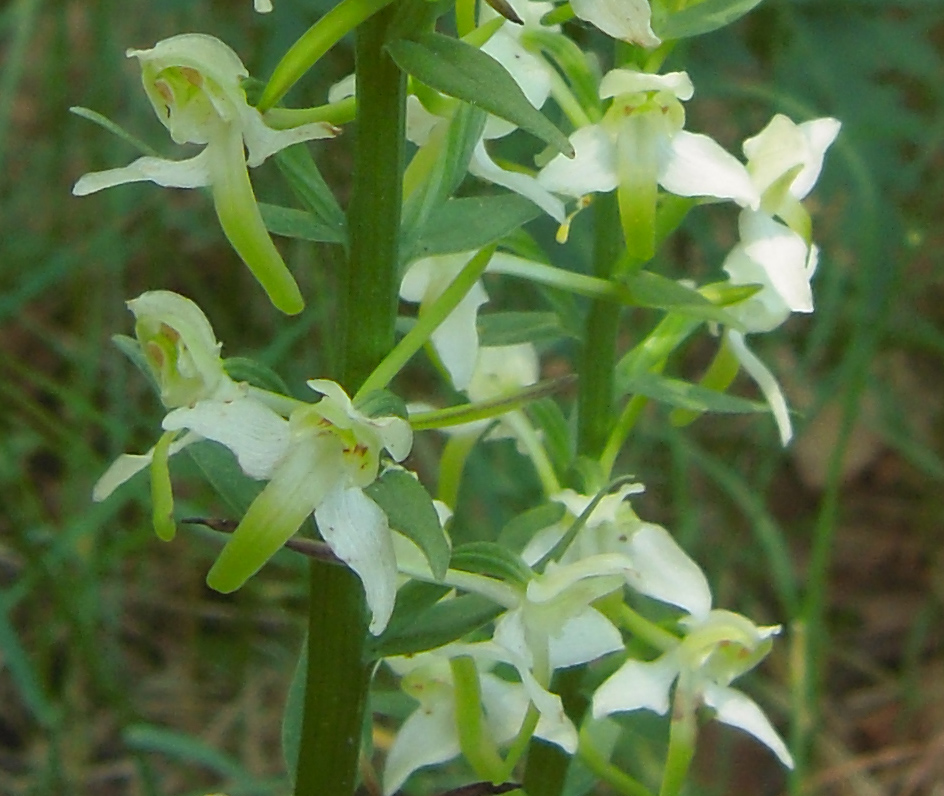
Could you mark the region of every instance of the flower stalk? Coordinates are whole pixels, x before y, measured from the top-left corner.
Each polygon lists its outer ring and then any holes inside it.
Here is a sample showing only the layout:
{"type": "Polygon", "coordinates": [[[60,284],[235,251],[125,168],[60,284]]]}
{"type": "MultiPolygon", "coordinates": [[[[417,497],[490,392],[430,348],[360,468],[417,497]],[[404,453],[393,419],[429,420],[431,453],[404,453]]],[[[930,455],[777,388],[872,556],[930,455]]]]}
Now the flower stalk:
{"type": "MultiPolygon", "coordinates": [[[[353,192],[348,216],[352,242],[350,255],[340,286],[338,380],[351,395],[393,347],[397,299],[404,132],[405,77],[383,50],[384,38],[394,7],[389,7],[362,23],[357,29],[356,70],[359,94],[354,146],[353,192]]],[[[313,560],[310,571],[308,665],[302,734],[295,787],[295,796],[314,796],[327,793],[348,796],[354,794],[371,666],[365,661],[364,648],[367,637],[367,614],[362,584],[352,571],[313,560]]]]}

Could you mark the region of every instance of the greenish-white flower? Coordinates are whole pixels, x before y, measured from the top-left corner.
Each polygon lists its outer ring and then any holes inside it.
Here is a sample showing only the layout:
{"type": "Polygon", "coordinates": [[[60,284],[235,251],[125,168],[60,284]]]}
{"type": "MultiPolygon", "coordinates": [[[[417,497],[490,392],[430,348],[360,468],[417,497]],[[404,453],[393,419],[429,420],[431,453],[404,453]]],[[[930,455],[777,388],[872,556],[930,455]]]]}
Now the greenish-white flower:
{"type": "Polygon", "coordinates": [[[592,703],[593,716],[599,718],[614,713],[644,709],[664,715],[668,712],[674,684],[676,711],[689,713],[702,705],[712,708],[718,721],[749,733],[773,751],[785,766],[793,767],[793,760],[785,744],[760,707],[744,693],[729,686],[732,681],[758,664],[770,650],[773,636],[780,632],[780,626],[758,627],[743,616],[716,608],[700,616],[690,616],[681,621],[686,636],[674,647],[652,662],[629,659],[596,690],[592,703]]]}
{"type": "Polygon", "coordinates": [[[166,187],[191,188],[210,186],[215,206],[224,233],[277,307],[290,314],[299,312],[304,305],[299,289],[265,228],[248,175],[247,166],[258,166],[273,154],[295,143],[336,135],[336,128],[320,122],[282,130],[270,128],[259,111],[248,103],[241,83],[249,73],[235,52],[217,38],[202,34],[183,34],[160,41],[152,49],[126,51],[140,62],[143,86],[157,116],[176,143],[204,145],[204,149],[194,157],[179,161],[145,156],[124,167],[83,175],[72,188],[75,195],[85,195],[113,186],[147,180],[166,187]]]}
{"type": "Polygon", "coordinates": [[[651,49],[662,43],[651,27],[651,9],[649,0],[571,0],[571,6],[576,16],[590,23],[611,37],[651,49]]]}
{"type": "Polygon", "coordinates": [[[600,98],[614,98],[601,123],[581,127],[569,138],[575,152],[574,159],[558,155],[539,172],[538,181],[548,190],[574,197],[617,189],[626,244],[633,256],[644,260],[653,257],[655,244],[655,214],[659,187],[678,196],[729,199],[743,206],[757,208],[761,199],[744,165],[709,137],[684,130],[685,113],[681,103],[693,96],[693,87],[687,73],[652,74],[629,69],[613,69],[602,78],[599,91],[600,98]]]}

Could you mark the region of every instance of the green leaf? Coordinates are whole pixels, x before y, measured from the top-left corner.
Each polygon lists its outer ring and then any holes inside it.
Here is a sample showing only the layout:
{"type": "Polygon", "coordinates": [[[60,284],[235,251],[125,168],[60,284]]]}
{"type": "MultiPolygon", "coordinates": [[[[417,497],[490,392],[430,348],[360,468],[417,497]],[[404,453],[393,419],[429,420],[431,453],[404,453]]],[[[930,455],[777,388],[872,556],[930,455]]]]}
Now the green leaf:
{"type": "MultiPolygon", "coordinates": [[[[0,647],[3,651],[5,677],[27,710],[42,727],[49,729],[56,723],[56,711],[37,675],[41,670],[36,661],[31,658],[22,641],[7,612],[5,601],[0,601],[0,647]]],[[[6,592],[0,592],[0,596],[6,597],[6,592]]]]}
{"type": "Polygon", "coordinates": [[[199,766],[236,782],[247,782],[254,778],[235,760],[225,755],[207,744],[197,736],[147,724],[137,724],[127,727],[123,733],[123,740],[126,746],[131,749],[162,754],[178,762],[185,761],[199,766]]]}
{"type": "Polygon", "coordinates": [[[440,579],[445,576],[450,561],[450,549],[431,498],[423,485],[407,471],[402,469],[390,469],[366,488],[365,492],[386,514],[391,528],[407,537],[419,547],[426,557],[433,575],[440,579]]]}
{"type": "Polygon", "coordinates": [[[529,405],[528,413],[543,433],[544,445],[547,451],[558,476],[563,476],[571,462],[573,455],[573,451],[571,427],[563,413],[559,403],[549,398],[544,398],[529,405]]]}
{"type": "Polygon", "coordinates": [[[241,469],[234,455],[226,448],[218,443],[207,440],[187,446],[185,450],[204,474],[211,485],[220,496],[230,507],[236,515],[242,516],[262,489],[263,483],[249,478],[241,469]]]}
{"type": "Polygon", "coordinates": [[[449,564],[450,568],[479,574],[523,586],[533,577],[533,572],[518,554],[494,542],[472,542],[460,546],[454,550],[449,564]]]}
{"type": "Polygon", "coordinates": [[[283,757],[289,776],[294,780],[300,752],[306,688],[308,652],[308,637],[306,633],[303,637],[300,651],[286,697],[281,726],[281,741],[283,757]]]}
{"type": "Polygon", "coordinates": [[[266,365],[247,357],[230,357],[223,361],[225,371],[234,381],[247,383],[255,387],[284,395],[290,395],[289,389],[281,377],[273,370],[266,365]]]}
{"type": "Polygon", "coordinates": [[[653,28],[658,36],[665,40],[688,38],[710,32],[730,24],[746,14],[761,2],[761,0],[704,0],[669,16],[663,20],[653,20],[653,28]]]}
{"type": "Polygon", "coordinates": [[[565,135],[529,102],[513,78],[496,60],[465,42],[436,33],[423,33],[410,40],[402,39],[388,43],[387,50],[399,67],[430,87],[500,117],[531,133],[571,158],[573,150],[565,135]]]}
{"type": "Polygon", "coordinates": [[[631,302],[638,306],[675,311],[686,315],[704,320],[711,320],[737,329],[742,328],[740,324],[722,308],[718,306],[704,296],[700,292],[677,281],[650,271],[643,270],[623,277],[622,282],[628,292],[631,302]]]}
{"type": "Polygon", "coordinates": [[[321,225],[332,231],[333,237],[326,239],[330,242],[340,242],[346,246],[348,238],[346,217],[330,188],[324,180],[306,144],[300,143],[276,153],[275,162],[299,200],[317,221],[321,225]]]}
{"type": "Polygon", "coordinates": [[[511,550],[521,551],[534,536],[538,532],[557,523],[564,515],[566,510],[563,504],[556,502],[549,502],[528,510],[516,516],[506,524],[499,534],[499,543],[504,547],[511,550]]]}
{"type": "Polygon", "coordinates": [[[495,242],[537,217],[541,213],[540,209],[525,197],[512,193],[447,199],[432,211],[425,225],[416,232],[416,240],[412,245],[406,244],[409,254],[406,259],[410,260],[437,255],[476,250],[495,242]]]}
{"type": "Polygon", "coordinates": [[[346,245],[346,238],[343,231],[330,226],[309,212],[297,209],[259,202],[258,204],[265,226],[271,233],[284,237],[319,242],[341,244],[346,245]]]}
{"type": "MultiPolygon", "coordinates": [[[[411,162],[404,177],[404,187],[408,194],[403,211],[402,223],[403,237],[408,241],[416,239],[426,227],[430,216],[453,194],[465,178],[474,148],[480,139],[487,118],[484,112],[470,105],[457,104],[448,125],[438,125],[433,130],[427,143],[421,147],[411,162]]],[[[413,247],[407,242],[402,245],[406,252],[413,247]]]]}
{"type": "Polygon", "coordinates": [[[556,312],[497,312],[478,315],[477,322],[481,346],[504,346],[530,342],[549,341],[557,340],[570,335],[562,326],[556,312]]]}
{"type": "Polygon", "coordinates": [[[701,413],[707,412],[726,413],[765,413],[770,411],[766,403],[730,395],[682,380],[665,377],[655,373],[649,373],[632,377],[621,385],[627,393],[643,395],[653,400],[673,406],[701,413]]]}
{"type": "Polygon", "coordinates": [[[407,655],[437,648],[456,640],[481,627],[493,619],[504,609],[481,595],[467,594],[438,602],[429,608],[396,625],[392,622],[381,635],[368,641],[367,652],[372,659],[397,655],[407,655]]]}

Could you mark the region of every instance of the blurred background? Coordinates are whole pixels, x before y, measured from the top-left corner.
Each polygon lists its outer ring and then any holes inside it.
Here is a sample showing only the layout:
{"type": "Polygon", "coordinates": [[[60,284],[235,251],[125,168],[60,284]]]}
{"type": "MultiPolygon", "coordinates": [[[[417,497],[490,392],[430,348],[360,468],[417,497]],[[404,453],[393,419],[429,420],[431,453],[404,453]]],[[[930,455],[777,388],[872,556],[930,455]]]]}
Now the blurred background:
{"type": "MultiPolygon", "coordinates": [[[[186,30],[213,33],[228,42],[259,77],[330,2],[276,0],[276,14],[256,16],[249,0],[96,0],[7,0],[0,8],[0,796],[71,794],[285,793],[279,735],[281,711],[304,626],[305,566],[286,553],[233,597],[207,591],[202,580],[220,544],[209,532],[183,528],[172,544],[159,543],[151,530],[147,479],[138,479],[101,505],[90,502],[91,485],[117,454],[151,447],[162,412],[147,383],[109,341],[112,334],[132,332],[124,301],[151,287],[177,290],[201,301],[229,355],[252,355],[277,369],[293,387],[320,373],[331,316],[333,252],[313,243],[287,242],[283,249],[310,305],[287,323],[266,302],[223,238],[206,194],[135,185],[73,199],[70,186],[86,171],[124,165],[137,155],[126,143],[67,111],[74,104],[100,111],[169,156],[181,157],[155,119],[125,52],[186,30]]],[[[810,204],[820,256],[814,316],[799,316],[755,346],[784,382],[797,414],[798,441],[782,451],[770,418],[707,418],[679,431],[654,407],[627,450],[624,468],[648,483],[638,511],[671,527],[708,573],[718,604],[786,629],[772,657],[744,683],[786,733],[819,715],[810,765],[791,786],[761,747],[706,724],[689,794],[784,794],[944,794],[944,526],[944,403],[944,11],[939,0],[768,0],[735,26],[680,46],[667,65],[685,64],[696,87],[687,127],[712,134],[734,152],[777,111],[800,121],[829,114],[844,124],[810,204]],[[825,640],[814,667],[804,653],[807,638],[825,640]]],[[[497,443],[473,457],[462,503],[460,535],[487,538],[522,506],[522,468],[512,448],[497,443]]],[[[730,211],[695,213],[664,254],[667,272],[703,278],[716,273],[735,233],[730,211]]],[[[230,516],[186,462],[177,462],[178,516],[230,516]]],[[[328,85],[352,70],[350,47],[338,47],[289,99],[291,104],[321,104],[328,85]]],[[[348,154],[342,140],[312,149],[344,204],[348,154]]],[[[714,349],[710,338],[686,350],[679,372],[696,379],[714,349]]],[[[253,173],[258,195],[288,202],[271,166],[253,173]]],[[[543,352],[548,376],[571,369],[567,345],[553,345],[543,352]]],[[[489,284],[495,306],[515,306],[512,286],[489,284]]],[[[412,793],[436,794],[447,780],[417,776],[412,793]]],[[[432,462],[436,441],[421,437],[414,466],[432,462]]],[[[635,315],[627,324],[627,342],[654,319],[635,315]]],[[[633,765],[646,765],[644,721],[633,765]]],[[[653,750],[665,730],[655,722],[653,750]]],[[[378,747],[390,737],[378,727],[378,747]]]]}

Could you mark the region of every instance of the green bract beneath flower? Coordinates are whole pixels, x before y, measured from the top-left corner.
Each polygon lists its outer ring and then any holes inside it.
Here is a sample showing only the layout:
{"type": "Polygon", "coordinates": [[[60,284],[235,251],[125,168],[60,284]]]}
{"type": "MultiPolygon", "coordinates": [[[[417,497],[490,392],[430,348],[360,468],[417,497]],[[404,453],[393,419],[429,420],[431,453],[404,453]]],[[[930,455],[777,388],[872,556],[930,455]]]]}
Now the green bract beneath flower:
{"type": "Polygon", "coordinates": [[[205,149],[193,158],[178,161],[143,156],[126,167],[86,174],[72,188],[75,195],[84,195],[121,184],[148,180],[165,187],[193,188],[211,186],[219,222],[230,242],[278,308],[293,315],[304,307],[298,287],[269,236],[258,209],[246,166],[257,166],[273,154],[297,142],[336,135],[336,129],[324,123],[305,124],[292,129],[276,130],[267,126],[261,114],[247,102],[241,81],[249,75],[236,53],[218,39],[204,34],[183,34],[160,41],[150,50],[128,50],[127,55],[140,61],[144,88],[157,116],[176,143],[205,145],[205,149]]]}

